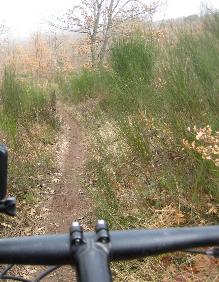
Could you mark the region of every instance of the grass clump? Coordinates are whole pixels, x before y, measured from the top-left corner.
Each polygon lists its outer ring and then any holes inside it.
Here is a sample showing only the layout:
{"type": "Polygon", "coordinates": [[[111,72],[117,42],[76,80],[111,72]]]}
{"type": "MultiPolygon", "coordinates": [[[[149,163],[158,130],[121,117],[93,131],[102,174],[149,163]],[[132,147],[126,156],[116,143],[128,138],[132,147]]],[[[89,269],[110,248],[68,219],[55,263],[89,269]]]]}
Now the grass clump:
{"type": "Polygon", "coordinates": [[[42,87],[33,83],[32,81],[24,81],[19,79],[19,75],[16,74],[11,67],[6,67],[0,90],[1,103],[0,108],[0,142],[6,144],[9,149],[9,193],[15,195],[19,201],[29,201],[30,206],[34,204],[30,199],[34,199],[33,195],[38,193],[43,184],[46,180],[47,174],[53,166],[52,161],[52,152],[49,148],[55,141],[55,133],[58,128],[58,121],[56,115],[56,106],[54,98],[54,94],[50,94],[42,87]]]}
{"type": "Polygon", "coordinates": [[[5,71],[0,91],[2,106],[2,113],[10,119],[14,119],[18,123],[27,123],[36,122],[38,123],[45,122],[55,127],[55,110],[54,103],[52,95],[48,95],[46,91],[37,86],[32,82],[20,81],[16,76],[15,72],[10,68],[6,68],[5,71]]]}
{"type": "Polygon", "coordinates": [[[153,76],[154,63],[155,59],[155,48],[153,40],[149,38],[146,40],[140,36],[136,36],[129,39],[122,39],[116,42],[115,43],[111,50],[110,57],[110,61],[113,69],[118,79],[119,77],[124,83],[129,85],[130,83],[133,85],[140,83],[146,84],[150,82],[153,76]]]}
{"type": "Polygon", "coordinates": [[[78,74],[70,74],[69,76],[65,77],[58,76],[57,79],[59,86],[60,91],[61,93],[61,97],[65,98],[67,101],[72,102],[76,104],[80,102],[82,102],[88,99],[88,98],[92,98],[99,97],[105,90],[105,84],[107,84],[108,79],[109,79],[107,75],[98,71],[93,71],[84,69],[78,74]]]}

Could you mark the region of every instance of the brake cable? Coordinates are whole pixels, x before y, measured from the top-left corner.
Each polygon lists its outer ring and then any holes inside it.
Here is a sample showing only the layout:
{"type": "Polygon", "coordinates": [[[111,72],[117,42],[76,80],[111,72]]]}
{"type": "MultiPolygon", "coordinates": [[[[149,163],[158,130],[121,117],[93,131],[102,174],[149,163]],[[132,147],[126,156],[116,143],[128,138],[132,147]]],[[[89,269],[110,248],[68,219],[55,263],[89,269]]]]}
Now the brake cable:
{"type": "Polygon", "coordinates": [[[185,252],[193,254],[201,254],[214,257],[215,258],[219,258],[219,248],[215,247],[211,247],[213,248],[209,248],[205,250],[189,249],[182,251],[185,252]]]}

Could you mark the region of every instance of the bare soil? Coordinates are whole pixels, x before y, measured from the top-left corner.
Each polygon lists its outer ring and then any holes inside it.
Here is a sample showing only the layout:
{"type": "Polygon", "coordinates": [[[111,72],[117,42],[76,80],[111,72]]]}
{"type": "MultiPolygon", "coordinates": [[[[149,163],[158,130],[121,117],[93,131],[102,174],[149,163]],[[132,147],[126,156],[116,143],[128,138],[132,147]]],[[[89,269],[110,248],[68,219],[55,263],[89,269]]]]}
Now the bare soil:
{"type": "MultiPolygon", "coordinates": [[[[92,220],[92,208],[88,196],[82,186],[80,179],[83,172],[83,167],[86,156],[86,148],[84,140],[85,140],[82,129],[73,116],[71,112],[71,108],[62,105],[58,105],[58,113],[60,116],[62,127],[61,131],[58,137],[57,148],[57,172],[52,177],[53,186],[49,188],[50,192],[48,196],[48,204],[42,209],[45,211],[44,222],[44,226],[47,226],[46,233],[67,233],[72,222],[75,221],[79,221],[82,225],[84,230],[88,230],[92,220]]],[[[56,271],[53,275],[49,277],[46,281],[72,281],[75,275],[70,267],[62,267],[61,269],[56,271]]]]}

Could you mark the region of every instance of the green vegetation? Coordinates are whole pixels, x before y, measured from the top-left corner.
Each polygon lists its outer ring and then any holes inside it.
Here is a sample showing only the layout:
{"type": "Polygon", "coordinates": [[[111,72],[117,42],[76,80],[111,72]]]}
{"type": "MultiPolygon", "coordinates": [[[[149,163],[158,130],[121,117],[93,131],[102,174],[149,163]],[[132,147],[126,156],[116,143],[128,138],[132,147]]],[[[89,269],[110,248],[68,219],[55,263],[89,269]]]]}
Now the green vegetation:
{"type": "Polygon", "coordinates": [[[23,81],[15,73],[11,67],[5,69],[0,91],[1,102],[0,119],[0,132],[1,142],[3,142],[9,147],[9,159],[10,163],[9,168],[9,190],[10,194],[14,194],[20,201],[23,200],[29,203],[33,201],[35,192],[42,186],[46,173],[52,168],[52,163],[51,152],[45,146],[53,142],[58,124],[55,114],[55,101],[52,93],[50,96],[47,91],[32,81],[23,81]]]}
{"type": "Polygon", "coordinates": [[[46,91],[35,85],[34,82],[30,82],[20,81],[16,76],[14,71],[10,68],[6,68],[3,79],[1,89],[1,97],[3,110],[2,113],[9,118],[16,120],[17,123],[21,123],[40,122],[52,123],[56,120],[53,114],[52,96],[53,95],[49,96],[46,91]]]}
{"type": "Polygon", "coordinates": [[[62,96],[70,102],[72,102],[76,104],[85,100],[89,98],[93,98],[98,96],[101,93],[105,91],[105,86],[107,82],[106,80],[107,78],[103,73],[98,71],[94,72],[89,70],[82,70],[82,72],[78,74],[71,74],[66,77],[58,76],[57,79],[62,96]]]}
{"type": "MultiPolygon", "coordinates": [[[[98,216],[107,219],[113,228],[142,227],[151,227],[218,222],[219,180],[219,136],[218,132],[219,124],[219,74],[219,40],[218,33],[219,21],[218,14],[203,17],[199,25],[182,27],[173,34],[172,30],[161,43],[156,37],[156,33],[151,32],[150,36],[136,35],[131,38],[119,39],[111,48],[109,59],[110,68],[103,71],[84,71],[77,76],[65,80],[65,88],[61,83],[60,88],[61,93],[68,93],[68,99],[76,104],[98,96],[98,103],[95,109],[87,109],[86,116],[82,110],[80,118],[85,122],[90,142],[90,160],[87,166],[87,173],[89,180],[86,184],[96,203],[96,211],[98,216]]],[[[146,281],[160,281],[152,262],[146,264],[146,269],[151,275],[145,276],[145,271],[141,271],[141,277],[147,277],[146,281]]],[[[167,264],[172,268],[171,279],[175,280],[180,266],[184,265],[184,269],[190,269],[187,259],[184,263],[167,264]]],[[[134,281],[138,280],[136,269],[130,269],[130,265],[119,265],[131,275],[134,281]]],[[[159,265],[163,275],[166,270],[160,258],[159,265]]],[[[79,113],[82,108],[78,107],[79,113]]]]}

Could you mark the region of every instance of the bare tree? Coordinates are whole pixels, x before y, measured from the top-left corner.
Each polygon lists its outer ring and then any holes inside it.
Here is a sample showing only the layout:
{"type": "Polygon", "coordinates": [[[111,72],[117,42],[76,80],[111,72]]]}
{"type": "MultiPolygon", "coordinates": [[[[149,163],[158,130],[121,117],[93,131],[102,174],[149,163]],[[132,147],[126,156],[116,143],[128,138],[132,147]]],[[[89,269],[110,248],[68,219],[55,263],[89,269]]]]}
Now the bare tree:
{"type": "Polygon", "coordinates": [[[88,45],[90,49],[92,67],[102,66],[106,53],[108,44],[113,31],[118,30],[120,26],[126,22],[129,22],[135,20],[145,20],[148,16],[155,12],[158,6],[158,0],[149,5],[145,5],[141,0],[80,0],[80,4],[73,6],[73,8],[68,10],[63,16],[56,19],[56,21],[50,22],[50,25],[54,27],[65,31],[86,34],[88,38],[88,45]]]}

